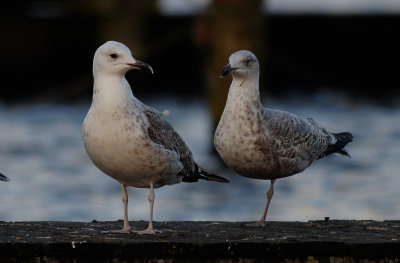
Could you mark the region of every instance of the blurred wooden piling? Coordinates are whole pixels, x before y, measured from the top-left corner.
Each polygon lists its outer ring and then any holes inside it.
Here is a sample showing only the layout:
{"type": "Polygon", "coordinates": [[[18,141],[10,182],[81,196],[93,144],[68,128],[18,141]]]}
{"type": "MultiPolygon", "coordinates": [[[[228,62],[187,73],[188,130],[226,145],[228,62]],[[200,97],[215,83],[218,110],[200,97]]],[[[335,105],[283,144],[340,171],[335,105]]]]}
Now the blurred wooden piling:
{"type": "Polygon", "coordinates": [[[219,79],[219,71],[227,63],[230,53],[243,48],[252,49],[261,63],[261,91],[267,86],[268,93],[287,96],[288,92],[294,91],[313,93],[324,87],[349,94],[355,102],[367,98],[380,103],[396,105],[400,92],[400,79],[397,64],[400,59],[400,38],[396,37],[400,22],[400,15],[395,13],[342,14],[328,15],[313,13],[306,14],[262,13],[261,0],[212,0],[206,12],[194,15],[168,15],[160,13],[156,0],[140,1],[84,0],[65,1],[7,1],[1,12],[0,33],[2,37],[0,44],[0,69],[4,88],[0,89],[0,100],[5,102],[22,101],[35,101],[68,102],[92,98],[92,63],[94,51],[105,41],[112,39],[123,42],[132,49],[134,57],[152,64],[156,75],[145,79],[145,74],[137,73],[134,78],[135,93],[163,94],[170,96],[187,96],[203,94],[207,81],[209,94],[222,99],[210,99],[210,104],[220,112],[224,105],[230,78],[219,79]],[[237,23],[225,18],[229,11],[237,23]],[[231,11],[227,10],[249,3],[244,7],[231,11]],[[55,56],[60,62],[54,63],[55,56]],[[262,20],[262,25],[258,24],[258,19],[262,20]],[[154,83],[149,85],[149,79],[154,83]],[[228,48],[225,52],[222,47],[228,48]]]}
{"type": "Polygon", "coordinates": [[[74,0],[74,6],[79,10],[85,10],[98,15],[100,23],[98,29],[98,42],[101,43],[111,40],[119,41],[123,43],[134,50],[134,56],[142,58],[142,59],[147,57],[149,52],[147,48],[148,44],[146,39],[146,35],[150,34],[148,24],[157,12],[157,0],[148,0],[144,1],[138,0],[128,0],[112,1],[108,0],[92,1],[80,1],[74,0]]]}
{"type": "MultiPolygon", "coordinates": [[[[400,262],[400,221],[361,221],[325,220],[323,221],[297,222],[268,222],[264,228],[244,228],[239,222],[156,222],[154,227],[162,232],[152,236],[141,236],[137,234],[109,234],[101,231],[120,228],[123,221],[109,222],[100,222],[94,221],[89,223],[75,222],[0,222],[0,262],[59,262],[111,262],[115,263],[122,262],[309,262],[400,262]]],[[[134,229],[142,230],[147,226],[147,222],[141,221],[131,223],[134,229]]]]}
{"type": "Polygon", "coordinates": [[[262,58],[264,31],[263,30],[263,12],[261,0],[214,0],[211,5],[210,10],[210,41],[209,45],[210,55],[207,68],[208,98],[214,125],[216,127],[225,105],[227,95],[231,81],[230,77],[222,79],[219,78],[219,74],[223,66],[228,64],[228,58],[233,52],[244,49],[250,50],[262,58]]]}

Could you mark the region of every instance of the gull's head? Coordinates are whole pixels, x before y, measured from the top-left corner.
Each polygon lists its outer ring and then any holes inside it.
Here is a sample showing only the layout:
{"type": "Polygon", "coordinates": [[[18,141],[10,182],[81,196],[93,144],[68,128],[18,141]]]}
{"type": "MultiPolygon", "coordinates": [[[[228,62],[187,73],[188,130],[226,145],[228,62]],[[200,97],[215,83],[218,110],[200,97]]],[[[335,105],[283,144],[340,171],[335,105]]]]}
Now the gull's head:
{"type": "Polygon", "coordinates": [[[143,62],[134,59],[128,47],[121,43],[114,41],[108,41],[97,49],[94,56],[93,63],[93,73],[97,74],[124,75],[128,71],[132,69],[141,70],[147,70],[153,74],[153,70],[151,66],[143,62]]]}
{"type": "Polygon", "coordinates": [[[234,53],[229,57],[229,64],[223,67],[221,73],[221,77],[227,76],[230,72],[234,78],[236,77],[245,78],[243,77],[257,76],[259,73],[259,64],[256,56],[251,52],[246,50],[242,50],[234,53]]]}

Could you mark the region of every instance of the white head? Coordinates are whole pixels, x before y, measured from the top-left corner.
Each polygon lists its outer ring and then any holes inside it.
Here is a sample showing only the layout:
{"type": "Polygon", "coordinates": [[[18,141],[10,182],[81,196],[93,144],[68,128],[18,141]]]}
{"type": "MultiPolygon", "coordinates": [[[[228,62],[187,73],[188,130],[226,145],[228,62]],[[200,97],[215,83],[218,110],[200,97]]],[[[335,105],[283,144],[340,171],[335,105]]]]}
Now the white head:
{"type": "Polygon", "coordinates": [[[233,78],[239,77],[240,78],[244,78],[254,76],[258,77],[259,73],[259,64],[256,56],[251,52],[246,50],[242,50],[234,53],[229,57],[229,64],[223,67],[221,73],[221,77],[226,76],[230,73],[232,74],[233,78]]]}
{"type": "Polygon", "coordinates": [[[122,76],[131,69],[137,69],[139,70],[144,69],[150,71],[153,75],[153,70],[150,65],[140,61],[134,59],[128,47],[121,43],[114,41],[108,41],[97,49],[94,56],[93,63],[93,74],[95,75],[101,73],[101,74],[120,75],[122,76]]]}

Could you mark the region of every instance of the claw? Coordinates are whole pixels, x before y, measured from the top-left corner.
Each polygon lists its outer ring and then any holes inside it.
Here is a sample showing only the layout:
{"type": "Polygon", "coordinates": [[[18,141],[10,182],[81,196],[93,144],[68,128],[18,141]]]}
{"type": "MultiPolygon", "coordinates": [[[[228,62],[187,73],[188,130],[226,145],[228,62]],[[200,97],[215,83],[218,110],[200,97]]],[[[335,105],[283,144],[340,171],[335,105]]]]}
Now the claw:
{"type": "Polygon", "coordinates": [[[134,232],[140,235],[155,235],[156,232],[160,232],[161,231],[157,231],[150,229],[146,229],[141,231],[136,231],[134,232]]]}

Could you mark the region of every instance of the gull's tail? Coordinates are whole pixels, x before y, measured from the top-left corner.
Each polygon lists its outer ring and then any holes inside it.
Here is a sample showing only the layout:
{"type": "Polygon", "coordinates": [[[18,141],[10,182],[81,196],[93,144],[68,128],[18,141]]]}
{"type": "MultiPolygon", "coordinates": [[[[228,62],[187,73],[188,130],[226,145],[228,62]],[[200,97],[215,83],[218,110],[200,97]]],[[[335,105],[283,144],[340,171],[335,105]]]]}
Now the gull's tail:
{"type": "Polygon", "coordinates": [[[350,157],[350,156],[347,151],[343,149],[347,144],[353,141],[353,136],[351,133],[347,132],[343,132],[341,133],[336,133],[338,134],[332,133],[332,134],[336,139],[337,140],[335,144],[328,145],[327,149],[326,150],[322,156],[320,158],[333,153],[337,153],[345,156],[350,157]]]}
{"type": "Polygon", "coordinates": [[[199,167],[200,172],[199,173],[199,179],[201,179],[209,181],[221,182],[225,183],[229,183],[230,181],[220,176],[213,174],[211,174],[205,171],[200,168],[199,167]]]}
{"type": "Polygon", "coordinates": [[[9,178],[6,176],[0,173],[0,181],[7,181],[5,182],[9,181],[9,178]]]}
{"type": "Polygon", "coordinates": [[[213,174],[211,174],[205,171],[196,164],[196,169],[193,175],[191,176],[184,176],[182,179],[183,182],[196,182],[200,179],[210,181],[221,182],[225,183],[229,183],[230,181],[220,176],[213,174]]]}

